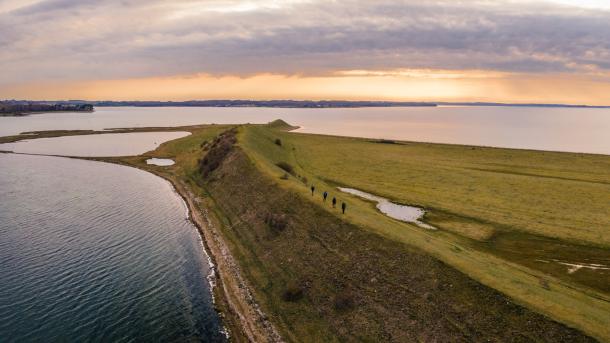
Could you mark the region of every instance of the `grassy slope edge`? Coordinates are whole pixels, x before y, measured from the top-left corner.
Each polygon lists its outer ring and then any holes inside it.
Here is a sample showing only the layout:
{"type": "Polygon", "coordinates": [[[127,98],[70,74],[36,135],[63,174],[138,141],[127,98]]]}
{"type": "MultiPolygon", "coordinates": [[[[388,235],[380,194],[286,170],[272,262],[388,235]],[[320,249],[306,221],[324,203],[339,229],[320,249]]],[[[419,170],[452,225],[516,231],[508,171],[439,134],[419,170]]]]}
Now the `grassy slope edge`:
{"type": "Polygon", "coordinates": [[[240,146],[227,155],[220,167],[209,175],[204,185],[214,200],[218,216],[224,219],[223,232],[231,243],[232,250],[254,288],[258,299],[289,341],[428,341],[432,340],[473,341],[497,340],[518,341],[587,341],[586,336],[515,304],[500,293],[480,284],[463,274],[417,249],[369,232],[340,219],[280,184],[284,181],[264,173],[240,146]]]}
{"type": "MultiPolygon", "coordinates": [[[[483,283],[505,293],[519,303],[586,332],[602,340],[607,340],[610,336],[610,303],[606,295],[586,287],[582,287],[547,274],[495,256],[472,244],[472,240],[463,238],[444,231],[432,232],[387,218],[379,213],[370,202],[339,195],[347,201],[351,210],[342,218],[360,227],[392,240],[416,246],[483,283]]],[[[318,190],[325,189],[333,190],[336,184],[323,178],[324,173],[312,172],[312,165],[303,162],[301,158],[306,143],[295,144],[292,137],[315,138],[319,137],[339,141],[349,141],[357,139],[286,133],[269,129],[262,126],[250,126],[242,128],[240,141],[244,149],[260,171],[272,178],[278,178],[285,172],[275,166],[277,162],[284,161],[294,166],[294,173],[316,184],[318,190]],[[279,137],[283,140],[283,146],[279,147],[272,142],[279,137]]],[[[286,190],[307,195],[307,190],[297,178],[290,177],[279,185],[286,190]]],[[[352,175],[366,178],[371,175],[364,171],[351,168],[352,175]]],[[[347,156],[336,156],[337,160],[344,160],[347,156]]],[[[306,197],[320,205],[320,200],[306,197]]],[[[365,155],[354,150],[354,155],[361,156],[365,155]]],[[[325,151],[331,150],[333,146],[327,146],[325,151]]],[[[462,150],[470,150],[470,147],[461,147],[462,150]]],[[[499,149],[498,153],[504,153],[504,149],[499,149]]],[[[380,178],[371,178],[372,182],[380,178]]]]}
{"type": "Polygon", "coordinates": [[[278,130],[292,128],[276,122],[272,130],[263,126],[245,126],[240,129],[238,148],[218,171],[214,172],[212,181],[202,182],[196,164],[202,153],[202,142],[210,140],[228,126],[191,127],[192,136],[165,143],[156,151],[137,157],[105,159],[130,164],[183,183],[202,205],[215,210],[215,220],[230,243],[232,252],[254,286],[256,297],[288,340],[305,341],[319,339],[374,340],[376,336],[393,340],[447,338],[442,332],[451,333],[466,340],[502,339],[550,341],[585,339],[577,333],[511,302],[502,295],[469,279],[452,268],[421,253],[415,246],[482,282],[500,290],[519,302],[604,340],[608,338],[608,302],[602,297],[577,289],[529,269],[520,267],[472,249],[464,242],[447,241],[421,231],[390,220],[379,215],[369,203],[350,199],[348,215],[338,221],[336,214],[312,202],[300,180],[291,176],[286,181],[279,178],[284,172],[274,164],[279,160],[293,163],[296,174],[320,185],[333,186],[300,166],[293,149],[300,149],[278,130]],[[177,165],[167,168],[145,165],[146,157],[167,157],[176,159],[177,165]],[[289,218],[285,230],[275,230],[269,215],[285,215],[289,218]],[[493,326],[507,324],[507,331],[499,331],[482,317],[493,318],[493,326]],[[324,224],[313,226],[306,219],[319,216],[324,224]],[[415,267],[420,264],[433,269],[431,274],[424,274],[415,267]],[[345,330],[363,330],[361,336],[355,336],[345,330]],[[274,138],[282,137],[283,147],[274,144],[274,138]],[[312,280],[320,278],[325,284],[312,285],[312,280]],[[551,288],[540,287],[544,277],[551,288]],[[472,316],[472,312],[482,311],[483,317],[472,316]],[[356,272],[363,277],[373,276],[369,279],[352,277],[356,272]],[[325,224],[338,230],[324,230],[325,224]],[[248,209],[232,208],[249,204],[248,209]],[[283,258],[283,252],[296,256],[283,258]],[[351,326],[341,327],[346,319],[351,326]],[[511,326],[511,321],[522,327],[511,326]],[[370,267],[362,270],[360,264],[370,267]]]}

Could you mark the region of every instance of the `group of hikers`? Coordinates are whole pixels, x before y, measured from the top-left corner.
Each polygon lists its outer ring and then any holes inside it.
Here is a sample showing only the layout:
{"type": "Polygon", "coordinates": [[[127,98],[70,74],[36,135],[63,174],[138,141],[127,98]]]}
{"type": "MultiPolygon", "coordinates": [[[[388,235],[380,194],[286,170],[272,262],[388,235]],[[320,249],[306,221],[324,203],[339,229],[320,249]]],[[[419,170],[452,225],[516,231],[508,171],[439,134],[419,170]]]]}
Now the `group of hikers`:
{"type": "MultiPolygon", "coordinates": [[[[347,204],[346,206],[346,204],[343,200],[341,204],[342,213],[345,214],[347,204]]],[[[336,197],[333,196],[332,201],[332,207],[335,208],[336,208],[337,201],[336,197]]],[[[328,196],[328,192],[324,190],[323,195],[323,200],[325,203],[328,196]]],[[[315,190],[315,186],[313,185],[311,185],[311,195],[314,196],[315,190]]]]}

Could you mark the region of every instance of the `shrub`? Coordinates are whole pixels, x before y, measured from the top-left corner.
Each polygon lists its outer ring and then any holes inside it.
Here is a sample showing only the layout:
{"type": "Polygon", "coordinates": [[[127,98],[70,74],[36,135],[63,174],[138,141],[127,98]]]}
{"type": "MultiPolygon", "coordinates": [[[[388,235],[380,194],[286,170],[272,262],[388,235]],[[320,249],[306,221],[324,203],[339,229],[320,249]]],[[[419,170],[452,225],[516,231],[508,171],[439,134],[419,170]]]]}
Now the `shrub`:
{"type": "Polygon", "coordinates": [[[287,173],[284,173],[280,178],[280,179],[285,180],[287,180],[289,177],[287,173]]]}
{"type": "Polygon", "coordinates": [[[302,175],[301,180],[302,182],[307,185],[308,184],[308,180],[307,177],[303,176],[302,175]]]}
{"type": "Polygon", "coordinates": [[[287,285],[282,295],[282,299],[285,301],[291,302],[295,302],[299,300],[303,297],[304,293],[303,287],[297,282],[296,281],[292,281],[287,284],[287,285]]]}
{"type": "Polygon", "coordinates": [[[267,225],[275,232],[278,233],[284,230],[287,226],[288,222],[287,218],[285,214],[281,214],[267,213],[264,220],[267,225]]]}
{"type": "Polygon", "coordinates": [[[281,147],[282,145],[282,141],[278,138],[275,139],[275,144],[281,147]]]}
{"type": "Polygon", "coordinates": [[[275,165],[277,166],[288,173],[292,175],[294,175],[295,174],[293,166],[286,162],[281,161],[283,162],[279,162],[275,165]]]}
{"type": "Polygon", "coordinates": [[[348,288],[343,290],[336,294],[334,301],[334,306],[337,311],[347,311],[351,309],[355,306],[354,296],[352,291],[350,291],[352,290],[348,288]]]}
{"type": "Polygon", "coordinates": [[[209,146],[209,150],[205,156],[200,160],[199,167],[201,174],[206,177],[219,166],[232,149],[235,142],[236,142],[235,133],[236,133],[235,128],[221,133],[209,146]]]}
{"type": "Polygon", "coordinates": [[[384,144],[396,144],[398,143],[393,140],[384,139],[380,139],[376,141],[377,143],[384,144]]]}
{"type": "Polygon", "coordinates": [[[539,282],[541,287],[546,290],[550,290],[551,289],[549,283],[547,279],[541,278],[540,277],[539,282]]]}

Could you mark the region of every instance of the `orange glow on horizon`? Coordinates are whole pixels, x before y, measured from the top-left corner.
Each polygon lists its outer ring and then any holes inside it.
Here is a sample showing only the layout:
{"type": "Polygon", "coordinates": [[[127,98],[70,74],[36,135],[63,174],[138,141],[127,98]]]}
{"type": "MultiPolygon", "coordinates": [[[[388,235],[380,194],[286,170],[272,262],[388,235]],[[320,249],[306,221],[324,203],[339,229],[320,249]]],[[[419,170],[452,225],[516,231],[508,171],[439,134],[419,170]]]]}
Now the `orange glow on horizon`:
{"type": "Polygon", "coordinates": [[[610,105],[610,82],[572,75],[514,75],[503,73],[479,71],[411,70],[385,71],[357,71],[339,72],[329,76],[293,76],[270,74],[261,74],[248,77],[226,76],[218,77],[202,74],[181,76],[107,80],[25,84],[0,90],[4,98],[43,100],[70,99],[99,100],[170,100],[174,101],[208,99],[247,99],[344,100],[430,101],[481,101],[523,103],[528,102],[603,105],[610,105]]]}

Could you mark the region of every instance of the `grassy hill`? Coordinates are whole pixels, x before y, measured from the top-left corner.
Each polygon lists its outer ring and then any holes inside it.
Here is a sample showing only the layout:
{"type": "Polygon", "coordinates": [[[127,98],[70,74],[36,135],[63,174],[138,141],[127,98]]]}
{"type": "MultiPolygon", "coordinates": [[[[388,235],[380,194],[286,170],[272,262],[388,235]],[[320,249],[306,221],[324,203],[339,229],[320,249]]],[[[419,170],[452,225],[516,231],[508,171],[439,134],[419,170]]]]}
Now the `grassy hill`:
{"type": "MultiPolygon", "coordinates": [[[[218,126],[193,129],[193,135],[167,143],[147,156],[176,158],[177,164],[169,169],[149,166],[145,168],[182,177],[212,207],[235,256],[254,289],[257,300],[288,341],[399,341],[436,340],[479,341],[488,340],[517,341],[578,341],[587,339],[556,320],[602,340],[610,339],[610,308],[607,271],[581,269],[569,275],[567,267],[551,260],[581,259],[608,263],[609,252],[604,231],[608,218],[602,204],[608,187],[610,158],[603,156],[555,153],[402,142],[377,141],[290,133],[288,124],[277,122],[270,126],[244,125],[237,130],[236,143],[220,155],[217,165],[201,174],[202,160],[214,150],[213,137],[227,128],[218,126]],[[392,219],[378,212],[372,203],[336,192],[336,185],[349,186],[389,198],[397,202],[424,206],[428,212],[425,220],[441,229],[434,232],[392,219]],[[349,204],[345,215],[322,202],[320,194],[325,189],[349,204]],[[308,189],[314,183],[318,192],[312,197],[308,189]],[[572,216],[564,213],[586,211],[572,216]]],[[[140,166],[144,157],[123,160],[140,166]]]]}

